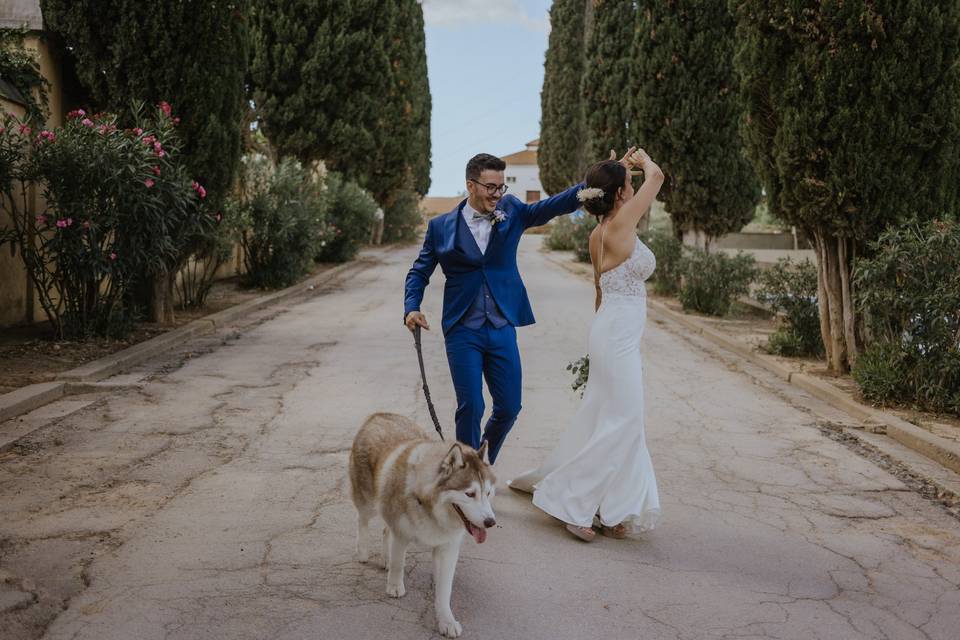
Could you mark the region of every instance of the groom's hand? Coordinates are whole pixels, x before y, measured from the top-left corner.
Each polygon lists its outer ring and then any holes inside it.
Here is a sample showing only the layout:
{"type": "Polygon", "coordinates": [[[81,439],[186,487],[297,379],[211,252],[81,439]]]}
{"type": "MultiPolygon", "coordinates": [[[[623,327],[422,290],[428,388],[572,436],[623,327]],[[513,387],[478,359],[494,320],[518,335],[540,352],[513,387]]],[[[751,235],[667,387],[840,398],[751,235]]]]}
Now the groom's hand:
{"type": "Polygon", "coordinates": [[[424,314],[418,311],[410,311],[405,318],[405,324],[411,332],[414,331],[416,326],[418,325],[429,331],[429,325],[424,314]]]}

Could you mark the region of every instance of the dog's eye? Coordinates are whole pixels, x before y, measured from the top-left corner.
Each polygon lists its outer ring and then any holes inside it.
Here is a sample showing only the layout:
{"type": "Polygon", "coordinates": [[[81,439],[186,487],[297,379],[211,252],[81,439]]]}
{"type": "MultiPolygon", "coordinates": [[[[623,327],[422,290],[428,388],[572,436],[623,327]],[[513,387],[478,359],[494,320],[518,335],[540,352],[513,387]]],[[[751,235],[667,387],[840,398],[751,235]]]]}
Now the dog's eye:
{"type": "Polygon", "coordinates": [[[467,497],[472,498],[476,497],[476,492],[473,490],[469,490],[471,491],[467,491],[465,494],[467,497]]]}

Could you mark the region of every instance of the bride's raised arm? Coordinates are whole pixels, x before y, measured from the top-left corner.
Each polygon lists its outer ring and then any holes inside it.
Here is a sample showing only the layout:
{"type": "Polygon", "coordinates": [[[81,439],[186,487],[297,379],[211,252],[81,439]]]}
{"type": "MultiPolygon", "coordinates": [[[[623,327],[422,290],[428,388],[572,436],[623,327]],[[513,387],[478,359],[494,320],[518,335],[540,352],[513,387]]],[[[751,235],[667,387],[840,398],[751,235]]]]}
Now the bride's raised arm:
{"type": "MultiPolygon", "coordinates": [[[[611,225],[617,228],[628,228],[632,233],[643,216],[648,212],[664,181],[664,175],[661,169],[642,148],[631,147],[620,161],[627,169],[631,176],[643,174],[644,182],[635,192],[633,197],[623,205],[618,214],[610,221],[611,225]],[[639,166],[641,170],[633,170],[639,166]]],[[[610,159],[616,158],[614,153],[610,159]]]]}

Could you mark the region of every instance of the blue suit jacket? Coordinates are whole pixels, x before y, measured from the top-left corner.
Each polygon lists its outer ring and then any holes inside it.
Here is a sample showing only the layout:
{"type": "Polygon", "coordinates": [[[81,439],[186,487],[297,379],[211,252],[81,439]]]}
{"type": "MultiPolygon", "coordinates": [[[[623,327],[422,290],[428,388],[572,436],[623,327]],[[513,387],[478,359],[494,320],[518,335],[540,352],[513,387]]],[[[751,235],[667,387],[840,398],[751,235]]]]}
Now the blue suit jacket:
{"type": "Polygon", "coordinates": [[[527,204],[512,195],[505,195],[496,206],[507,218],[493,225],[486,253],[481,253],[473,238],[458,238],[459,218],[466,200],[462,201],[454,210],[429,220],[422,250],[407,275],[405,284],[404,317],[411,311],[419,311],[425,289],[436,266],[440,265],[446,278],[444,291],[442,327],[445,335],[460,320],[477,296],[485,277],[492,296],[506,319],[514,326],[525,326],[535,322],[525,287],[519,273],[516,258],[520,237],[526,229],[544,224],[556,216],[575,211],[580,206],[576,196],[581,184],[539,202],[527,204]]]}

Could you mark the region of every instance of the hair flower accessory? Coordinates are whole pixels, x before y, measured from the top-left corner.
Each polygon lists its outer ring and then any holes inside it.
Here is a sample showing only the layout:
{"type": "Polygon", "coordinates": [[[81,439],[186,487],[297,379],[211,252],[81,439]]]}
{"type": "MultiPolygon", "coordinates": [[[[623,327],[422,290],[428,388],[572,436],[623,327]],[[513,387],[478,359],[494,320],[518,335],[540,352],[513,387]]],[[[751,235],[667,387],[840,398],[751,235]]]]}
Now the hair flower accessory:
{"type": "Polygon", "coordinates": [[[582,203],[595,199],[600,198],[604,196],[604,191],[600,188],[595,187],[591,188],[584,188],[577,192],[577,199],[582,203]]]}

